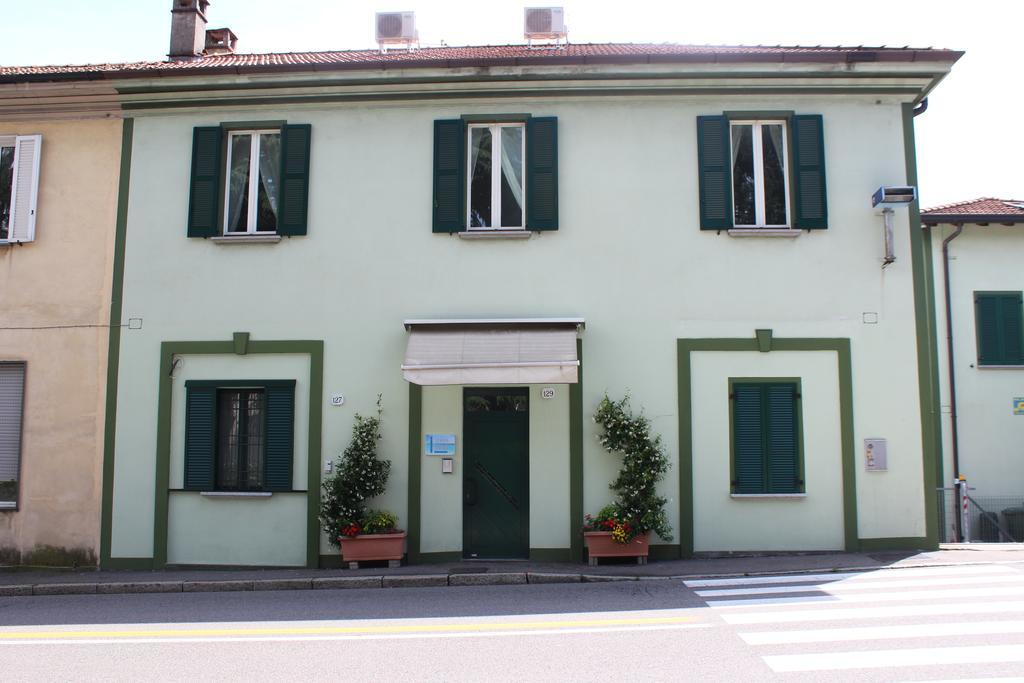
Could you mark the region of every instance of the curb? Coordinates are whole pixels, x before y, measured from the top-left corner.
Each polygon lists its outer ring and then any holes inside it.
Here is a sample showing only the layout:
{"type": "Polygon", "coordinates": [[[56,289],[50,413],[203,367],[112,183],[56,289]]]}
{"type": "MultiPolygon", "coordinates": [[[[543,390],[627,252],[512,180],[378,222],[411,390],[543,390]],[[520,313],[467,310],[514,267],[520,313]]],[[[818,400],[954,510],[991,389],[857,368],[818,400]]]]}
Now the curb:
{"type": "Polygon", "coordinates": [[[881,565],[790,570],[668,575],[624,575],[546,572],[506,572],[459,574],[414,574],[316,577],[303,578],[200,581],[193,580],[169,581],[45,583],[0,585],[0,597],[59,595],[96,595],[163,593],[243,592],[262,591],[362,589],[429,587],[442,587],[625,582],[735,578],[780,575],[824,574],[854,572],[889,571],[928,567],[973,566],[993,562],[942,562],[897,566],[881,565]]]}

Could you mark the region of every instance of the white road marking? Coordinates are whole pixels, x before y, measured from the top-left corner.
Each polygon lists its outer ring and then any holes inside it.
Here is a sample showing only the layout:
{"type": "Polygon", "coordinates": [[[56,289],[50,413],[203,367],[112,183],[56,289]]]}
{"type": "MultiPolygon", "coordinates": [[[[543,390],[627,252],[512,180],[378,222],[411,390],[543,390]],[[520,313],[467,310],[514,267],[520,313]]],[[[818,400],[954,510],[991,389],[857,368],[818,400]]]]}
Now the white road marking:
{"type": "Polygon", "coordinates": [[[705,603],[711,607],[732,609],[760,605],[779,605],[814,602],[822,603],[835,602],[885,602],[907,600],[921,600],[988,597],[1019,596],[1024,595],[1024,586],[1002,586],[1004,587],[888,592],[864,594],[836,595],[784,598],[764,598],[729,600],[709,600],[705,603]]]}
{"type": "Polygon", "coordinates": [[[845,579],[869,580],[924,576],[958,575],[1021,574],[1010,567],[995,565],[967,565],[961,566],[924,567],[904,568],[896,567],[879,570],[868,570],[856,572],[845,572],[775,576],[761,576],[712,579],[684,580],[684,586],[695,588],[721,586],[796,583],[812,581],[825,581],[845,579]]]}
{"type": "Polygon", "coordinates": [[[915,624],[810,630],[754,632],[740,633],[740,637],[750,645],[769,645],[855,641],[904,638],[911,638],[995,634],[1015,634],[1024,633],[1024,621],[1006,621],[915,624]]]}
{"type": "Polygon", "coordinates": [[[1018,583],[1024,586],[1024,573],[993,576],[953,576],[930,579],[926,578],[890,581],[838,581],[831,583],[790,586],[775,586],[702,590],[695,591],[696,595],[703,597],[725,597],[723,596],[782,594],[800,592],[825,592],[830,593],[850,591],[865,591],[883,588],[912,588],[924,586],[936,586],[1008,583],[1018,583]]]}
{"type": "Polygon", "coordinates": [[[810,610],[789,610],[778,612],[725,613],[721,615],[725,622],[731,624],[757,624],[833,621],[844,620],[948,615],[985,614],[1024,612],[1024,601],[1005,602],[981,604],[965,603],[892,606],[847,608],[830,608],[810,610]]]}
{"type": "Polygon", "coordinates": [[[765,661],[775,672],[819,671],[829,670],[953,664],[960,666],[971,664],[1010,662],[1024,662],[1024,643],[1019,644],[979,646],[903,649],[764,656],[765,661]]]}

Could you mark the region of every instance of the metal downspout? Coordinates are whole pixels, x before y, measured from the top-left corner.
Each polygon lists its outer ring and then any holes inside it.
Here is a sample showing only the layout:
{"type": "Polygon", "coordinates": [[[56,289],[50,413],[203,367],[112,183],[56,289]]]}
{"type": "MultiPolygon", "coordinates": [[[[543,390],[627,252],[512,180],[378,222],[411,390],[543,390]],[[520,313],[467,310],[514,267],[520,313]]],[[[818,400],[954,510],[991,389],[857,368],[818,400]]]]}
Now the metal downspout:
{"type": "MultiPolygon", "coordinates": [[[[962,233],[963,223],[956,225],[956,230],[943,240],[942,246],[945,308],[946,314],[947,351],[951,417],[952,468],[954,480],[958,479],[960,472],[956,388],[954,366],[954,347],[952,331],[953,329],[951,299],[949,257],[949,244],[962,233]]],[[[963,532],[960,514],[955,514],[958,541],[963,538],[963,532]]]]}

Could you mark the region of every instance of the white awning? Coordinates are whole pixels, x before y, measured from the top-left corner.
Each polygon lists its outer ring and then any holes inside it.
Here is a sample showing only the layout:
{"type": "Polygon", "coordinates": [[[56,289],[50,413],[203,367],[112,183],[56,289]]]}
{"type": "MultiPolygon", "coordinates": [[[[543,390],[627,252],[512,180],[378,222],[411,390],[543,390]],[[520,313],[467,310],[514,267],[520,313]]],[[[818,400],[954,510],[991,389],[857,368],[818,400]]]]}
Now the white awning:
{"type": "Polygon", "coordinates": [[[511,384],[565,384],[578,382],[577,329],[584,324],[581,318],[551,319],[409,320],[404,322],[410,334],[402,370],[405,380],[418,385],[511,384]]]}

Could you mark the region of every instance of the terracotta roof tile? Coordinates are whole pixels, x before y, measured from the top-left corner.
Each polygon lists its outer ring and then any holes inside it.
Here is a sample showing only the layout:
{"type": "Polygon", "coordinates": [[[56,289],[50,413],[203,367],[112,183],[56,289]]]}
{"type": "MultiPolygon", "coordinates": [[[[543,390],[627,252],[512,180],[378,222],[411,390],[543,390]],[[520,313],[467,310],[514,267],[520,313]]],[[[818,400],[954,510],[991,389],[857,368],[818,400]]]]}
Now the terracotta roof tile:
{"type": "Polygon", "coordinates": [[[420,48],[412,51],[394,50],[383,53],[376,50],[213,55],[191,60],[110,64],[0,67],[0,77],[4,80],[44,80],[48,77],[75,78],[92,78],[187,74],[220,71],[275,69],[318,70],[325,69],[451,66],[580,63],[650,63],[669,62],[721,63],[742,62],[836,62],[910,61],[955,62],[963,53],[949,50],[925,48],[794,46],[729,46],[657,44],[610,43],[606,44],[571,44],[561,49],[531,48],[526,45],[511,45],[420,48]]]}
{"type": "Polygon", "coordinates": [[[1005,223],[1024,224],[1024,200],[1017,200],[990,198],[973,199],[939,206],[921,212],[922,221],[926,224],[933,225],[940,223],[973,222],[992,223],[1005,223]]]}
{"type": "Polygon", "coordinates": [[[978,198],[939,206],[922,211],[921,215],[926,216],[935,214],[948,215],[960,214],[967,215],[998,215],[1019,216],[1024,217],[1024,200],[1017,200],[990,198],[978,198]]]}

